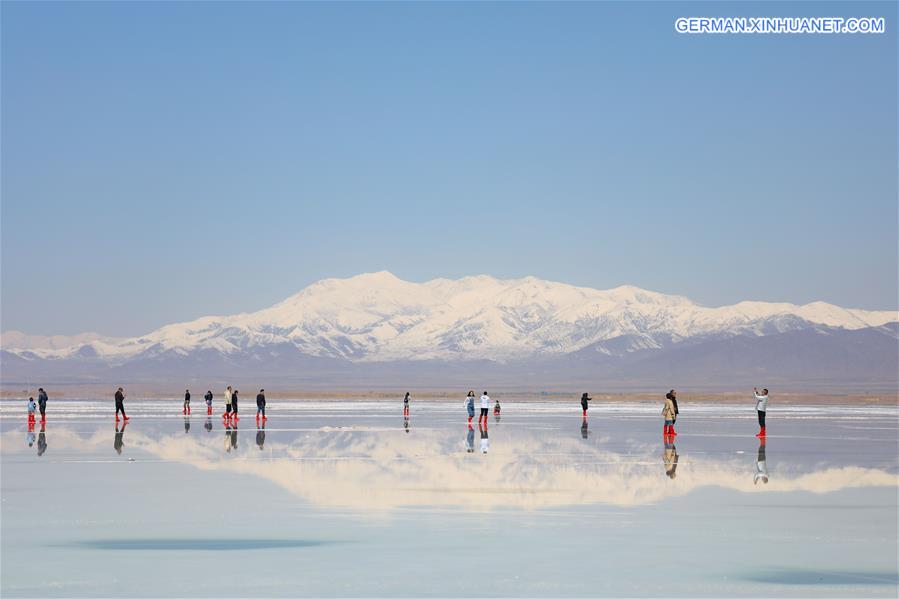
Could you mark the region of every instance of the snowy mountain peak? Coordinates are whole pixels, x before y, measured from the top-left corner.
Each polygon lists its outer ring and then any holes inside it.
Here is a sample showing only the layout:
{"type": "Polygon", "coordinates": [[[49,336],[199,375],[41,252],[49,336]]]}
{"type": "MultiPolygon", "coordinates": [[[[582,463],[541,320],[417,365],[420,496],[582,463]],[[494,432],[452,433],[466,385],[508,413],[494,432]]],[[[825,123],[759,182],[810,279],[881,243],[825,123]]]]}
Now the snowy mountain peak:
{"type": "Polygon", "coordinates": [[[168,325],[146,335],[130,339],[88,338],[67,347],[37,347],[19,334],[3,337],[3,348],[23,357],[58,358],[95,355],[103,359],[122,361],[172,352],[181,357],[195,351],[211,351],[226,355],[272,348],[288,348],[305,355],[363,361],[440,359],[447,360],[482,359],[502,361],[586,351],[611,354],[638,351],[715,336],[764,335],[819,326],[861,329],[899,320],[898,313],[846,309],[819,301],[805,305],[748,301],[715,309],[700,306],[684,297],[655,292],[628,285],[602,291],[529,277],[505,280],[482,275],[453,279],[435,279],[422,283],[406,282],[386,270],[342,279],[326,279],[313,284],[273,306],[256,312],[222,317],[204,317],[191,322],[168,325]]]}

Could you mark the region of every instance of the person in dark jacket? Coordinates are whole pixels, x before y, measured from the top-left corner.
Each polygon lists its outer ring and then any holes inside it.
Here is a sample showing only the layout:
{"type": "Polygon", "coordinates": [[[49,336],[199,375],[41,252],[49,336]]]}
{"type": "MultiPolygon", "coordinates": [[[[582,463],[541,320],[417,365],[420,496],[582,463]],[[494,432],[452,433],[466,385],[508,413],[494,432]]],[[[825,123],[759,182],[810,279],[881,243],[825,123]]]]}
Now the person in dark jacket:
{"type": "Polygon", "coordinates": [[[406,392],[404,397],[403,404],[403,413],[404,417],[409,415],[410,393],[406,392]]]}
{"type": "Polygon", "coordinates": [[[587,414],[588,406],[588,402],[592,400],[588,395],[588,393],[583,393],[580,401],[583,413],[583,417],[586,418],[587,414]]]}
{"type": "Polygon", "coordinates": [[[115,394],[116,421],[119,421],[119,413],[121,412],[123,420],[127,422],[129,419],[126,415],[124,407],[124,400],[125,396],[123,392],[123,388],[119,387],[115,394]]]}
{"type": "Polygon", "coordinates": [[[212,415],[213,403],[213,395],[211,391],[212,390],[208,390],[204,397],[207,408],[207,415],[212,415]]]}
{"type": "Polygon", "coordinates": [[[38,399],[38,405],[39,411],[41,415],[41,421],[44,422],[46,421],[46,408],[48,400],[47,394],[43,388],[39,388],[38,399]]]}
{"type": "Polygon", "coordinates": [[[231,403],[232,417],[234,420],[238,420],[238,390],[234,389],[232,392],[231,403]]]}
{"type": "Polygon", "coordinates": [[[257,409],[256,420],[258,421],[260,418],[260,413],[263,422],[267,420],[265,413],[266,401],[264,393],[264,389],[260,389],[259,393],[257,395],[256,399],[257,409]]]}
{"type": "Polygon", "coordinates": [[[191,396],[189,390],[186,390],[184,395],[183,414],[186,415],[190,415],[190,402],[191,396]]]}

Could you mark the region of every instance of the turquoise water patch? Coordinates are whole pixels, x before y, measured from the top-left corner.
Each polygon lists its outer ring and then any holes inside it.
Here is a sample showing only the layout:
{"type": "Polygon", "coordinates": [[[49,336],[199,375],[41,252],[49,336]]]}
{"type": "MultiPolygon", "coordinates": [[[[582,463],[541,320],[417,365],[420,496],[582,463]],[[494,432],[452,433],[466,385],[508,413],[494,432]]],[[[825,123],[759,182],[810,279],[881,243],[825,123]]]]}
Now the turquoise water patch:
{"type": "Polygon", "coordinates": [[[757,575],[743,577],[747,580],[762,583],[782,585],[894,585],[899,584],[899,573],[895,572],[838,571],[821,572],[797,569],[774,570],[757,575]]]}

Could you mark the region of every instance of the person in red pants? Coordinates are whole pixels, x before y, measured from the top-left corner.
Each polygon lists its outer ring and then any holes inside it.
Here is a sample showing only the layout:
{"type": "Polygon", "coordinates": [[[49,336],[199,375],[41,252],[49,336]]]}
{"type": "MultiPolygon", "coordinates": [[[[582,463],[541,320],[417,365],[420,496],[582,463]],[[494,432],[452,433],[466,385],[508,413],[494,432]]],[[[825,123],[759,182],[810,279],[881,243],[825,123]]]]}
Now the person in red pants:
{"type": "Polygon", "coordinates": [[[128,421],[129,419],[125,413],[124,402],[125,395],[122,387],[119,387],[115,394],[116,421],[119,421],[119,413],[121,412],[123,421],[128,421]]]}
{"type": "Polygon", "coordinates": [[[760,438],[766,437],[766,412],[769,395],[768,389],[762,389],[762,393],[759,393],[758,389],[754,387],[754,394],[757,402],[756,407],[757,411],[758,421],[760,428],[759,432],[756,436],[760,438]]]}

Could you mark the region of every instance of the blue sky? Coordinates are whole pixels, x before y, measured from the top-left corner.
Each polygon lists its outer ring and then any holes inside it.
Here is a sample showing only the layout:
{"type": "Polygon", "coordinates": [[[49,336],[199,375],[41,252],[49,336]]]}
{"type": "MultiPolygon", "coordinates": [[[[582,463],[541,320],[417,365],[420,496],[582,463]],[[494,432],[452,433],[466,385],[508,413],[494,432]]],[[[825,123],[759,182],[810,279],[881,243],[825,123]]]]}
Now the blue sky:
{"type": "Polygon", "coordinates": [[[139,334],[166,323],[266,307],[321,278],[386,269],[410,281],[484,273],[504,278],[530,275],[601,289],[627,283],[717,305],[748,299],[805,302],[817,300],[870,309],[897,308],[897,26],[895,3],[458,3],[3,3],[2,24],[2,328],[45,334],[93,331],[114,335],[139,334]],[[886,16],[887,34],[870,36],[686,36],[673,31],[677,16],[886,16]]]}

